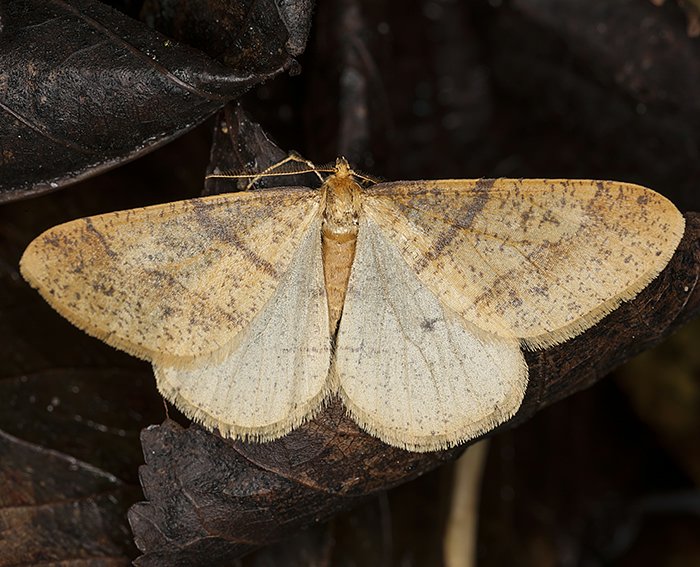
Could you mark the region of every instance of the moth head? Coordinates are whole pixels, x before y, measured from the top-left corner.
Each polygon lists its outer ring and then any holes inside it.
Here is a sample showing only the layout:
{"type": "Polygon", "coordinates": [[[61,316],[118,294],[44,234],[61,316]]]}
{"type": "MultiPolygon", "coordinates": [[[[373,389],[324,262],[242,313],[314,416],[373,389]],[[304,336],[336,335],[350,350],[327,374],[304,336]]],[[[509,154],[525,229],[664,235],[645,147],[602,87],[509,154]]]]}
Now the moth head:
{"type": "Polygon", "coordinates": [[[339,157],[336,159],[335,170],[335,175],[342,177],[349,177],[353,175],[353,172],[347,160],[343,157],[339,157]]]}

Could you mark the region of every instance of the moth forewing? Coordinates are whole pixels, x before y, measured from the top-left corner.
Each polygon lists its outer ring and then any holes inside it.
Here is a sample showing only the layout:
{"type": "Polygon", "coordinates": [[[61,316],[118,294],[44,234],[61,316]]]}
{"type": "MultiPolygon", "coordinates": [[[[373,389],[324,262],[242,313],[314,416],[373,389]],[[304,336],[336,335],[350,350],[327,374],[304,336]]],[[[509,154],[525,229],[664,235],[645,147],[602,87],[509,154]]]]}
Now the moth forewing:
{"type": "Polygon", "coordinates": [[[319,193],[310,189],[283,188],[258,195],[251,193],[234,193],[117,212],[76,220],[51,228],[33,241],[24,253],[20,265],[22,274],[59,313],[83,330],[117,348],[147,360],[159,359],[173,365],[183,364],[226,347],[245,329],[274,293],[309,225],[318,214],[319,193]]]}
{"type": "Polygon", "coordinates": [[[568,340],[599,321],[602,317],[643,289],[667,265],[684,232],[684,218],[669,200],[648,189],[636,185],[613,182],[557,180],[517,180],[499,179],[402,182],[377,185],[369,190],[363,209],[381,228],[419,278],[445,305],[473,324],[499,336],[520,339],[529,348],[544,348],[568,340]]]}

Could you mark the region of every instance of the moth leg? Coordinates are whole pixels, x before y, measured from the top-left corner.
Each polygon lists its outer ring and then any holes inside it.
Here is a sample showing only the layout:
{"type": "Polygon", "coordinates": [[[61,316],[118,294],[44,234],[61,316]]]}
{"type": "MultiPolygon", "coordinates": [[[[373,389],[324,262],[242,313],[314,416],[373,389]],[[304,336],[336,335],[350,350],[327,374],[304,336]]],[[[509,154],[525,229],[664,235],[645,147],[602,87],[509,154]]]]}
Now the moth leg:
{"type": "Polygon", "coordinates": [[[324,179],[320,172],[328,172],[328,170],[322,168],[318,168],[313,162],[304,158],[295,152],[291,152],[288,156],[257,173],[243,173],[225,172],[210,174],[205,177],[205,179],[242,179],[249,178],[249,181],[244,190],[249,191],[261,179],[267,177],[314,173],[322,183],[324,179]]]}

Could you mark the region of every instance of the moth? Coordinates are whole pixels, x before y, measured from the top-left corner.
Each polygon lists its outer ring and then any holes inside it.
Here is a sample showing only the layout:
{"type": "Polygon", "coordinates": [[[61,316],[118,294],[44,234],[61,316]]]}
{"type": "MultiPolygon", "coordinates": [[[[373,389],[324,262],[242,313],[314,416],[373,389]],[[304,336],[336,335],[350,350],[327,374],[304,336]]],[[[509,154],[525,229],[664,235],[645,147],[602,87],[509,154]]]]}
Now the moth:
{"type": "Polygon", "coordinates": [[[685,219],[663,196],[635,184],[598,181],[489,179],[366,183],[341,157],[320,188],[287,187],[223,194],[79,219],[47,230],[29,245],[21,261],[21,273],[58,312],[80,328],[119,349],[151,362],[160,393],[194,420],[229,437],[257,441],[277,439],[312,417],[335,395],[360,427],[391,445],[415,451],[439,450],[473,438],[508,420],[520,407],[529,379],[523,349],[543,349],[575,337],[648,285],[668,263],[682,236],[685,219]]]}

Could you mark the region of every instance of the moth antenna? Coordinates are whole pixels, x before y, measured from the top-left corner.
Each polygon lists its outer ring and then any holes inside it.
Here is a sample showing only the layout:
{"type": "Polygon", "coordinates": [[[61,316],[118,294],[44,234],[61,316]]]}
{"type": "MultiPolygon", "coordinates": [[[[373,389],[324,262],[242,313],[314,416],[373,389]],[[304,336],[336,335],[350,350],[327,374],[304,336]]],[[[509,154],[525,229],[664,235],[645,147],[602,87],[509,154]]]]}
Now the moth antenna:
{"type": "Polygon", "coordinates": [[[316,175],[322,183],[324,179],[320,173],[332,172],[332,169],[318,168],[314,163],[292,151],[288,156],[263,170],[257,173],[240,173],[225,171],[206,175],[205,179],[211,179],[215,178],[224,179],[240,179],[251,178],[245,190],[249,190],[259,180],[266,177],[282,176],[287,175],[298,175],[308,173],[312,173],[316,175]]]}

